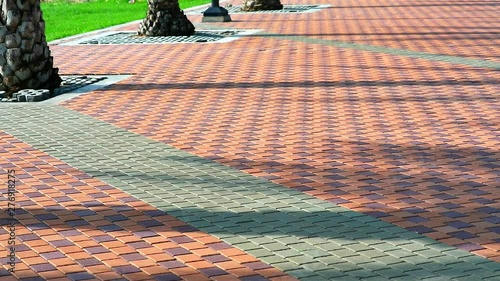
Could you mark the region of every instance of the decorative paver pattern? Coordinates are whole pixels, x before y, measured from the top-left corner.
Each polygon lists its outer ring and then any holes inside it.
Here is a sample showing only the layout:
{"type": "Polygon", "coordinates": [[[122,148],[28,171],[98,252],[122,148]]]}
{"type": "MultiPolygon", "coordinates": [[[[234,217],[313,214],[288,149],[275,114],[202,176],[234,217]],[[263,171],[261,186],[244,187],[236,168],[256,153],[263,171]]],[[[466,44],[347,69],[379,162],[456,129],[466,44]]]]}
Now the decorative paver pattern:
{"type": "MultiPolygon", "coordinates": [[[[495,32],[489,6],[448,2],[403,4],[389,1],[361,3],[342,1],[318,13],[296,16],[280,15],[280,21],[271,15],[259,15],[259,20],[252,20],[251,15],[234,15],[235,22],[223,24],[227,28],[263,28],[262,33],[244,37],[230,44],[221,44],[209,51],[200,46],[192,46],[192,52],[186,52],[184,47],[172,45],[162,59],[141,58],[141,65],[130,59],[137,50],[117,47],[108,49],[120,53],[120,63],[111,62],[92,68],[96,71],[134,71],[141,74],[108,88],[104,93],[96,93],[68,102],[66,106],[135,132],[303,192],[382,219],[468,251],[500,261],[500,239],[498,213],[499,197],[497,193],[499,156],[495,148],[498,141],[498,62],[488,48],[498,42],[497,37],[477,42],[467,48],[449,49],[461,42],[461,31],[466,30],[469,17],[478,31],[495,32]],[[358,40],[356,36],[344,37],[345,33],[375,27],[388,34],[397,34],[403,22],[415,30],[405,30],[413,38],[420,35],[423,39],[408,47],[381,40],[358,40]],[[455,28],[456,41],[438,34],[435,40],[424,41],[422,31],[445,29],[455,28]],[[170,77],[150,70],[165,65],[177,70],[170,77]],[[452,18],[444,11],[456,3],[461,9],[461,17],[452,18]],[[330,31],[342,34],[334,38],[322,36],[330,31]],[[396,11],[399,16],[392,21],[385,20],[396,11]],[[338,25],[325,24],[331,18],[338,25]],[[197,67],[185,68],[187,61],[197,67]],[[428,15],[428,20],[418,21],[424,15],[428,15]],[[345,14],[335,13],[340,8],[345,14]]],[[[152,47],[145,52],[158,53],[152,47]]],[[[72,65],[62,67],[71,71],[72,65]]]]}
{"type": "MultiPolygon", "coordinates": [[[[81,114],[58,106],[2,108],[3,114],[0,129],[112,186],[116,186],[132,195],[130,201],[139,203],[138,198],[173,216],[214,236],[297,278],[309,277],[318,280],[328,280],[332,278],[403,278],[408,281],[416,278],[409,273],[418,270],[417,279],[423,275],[450,280],[457,277],[480,278],[492,278],[500,275],[500,264],[471,254],[371,217],[347,209],[282,186],[254,177],[217,163],[182,151],[81,114]],[[44,118],[51,121],[42,126],[21,125],[11,126],[5,121],[15,116],[29,123],[44,118]],[[388,264],[385,259],[397,258],[400,262],[388,264]],[[468,271],[479,269],[483,277],[468,271]],[[429,252],[435,254],[429,259],[429,252]]],[[[135,235],[141,238],[156,236],[149,228],[161,223],[140,216],[138,223],[143,227],[136,229],[135,235]]],[[[85,252],[93,255],[104,254],[110,250],[93,243],[85,252]]],[[[189,251],[180,247],[165,250],[169,255],[176,257],[189,256],[189,251]]],[[[178,235],[173,241],[178,244],[193,242],[192,238],[178,235]]],[[[104,231],[120,231],[122,226],[99,224],[104,231]]],[[[206,276],[229,274],[218,269],[202,271],[206,276]]],[[[117,271],[123,275],[141,271],[137,268],[126,267],[117,271]]],[[[118,253],[129,254],[134,253],[133,249],[117,245],[118,253]]],[[[80,236],[79,231],[69,231],[65,236],[80,236]]],[[[111,213],[112,221],[126,219],[111,213]]],[[[114,199],[96,194],[92,198],[114,199]]],[[[90,202],[91,206],[98,207],[100,203],[90,202]]],[[[224,243],[216,249],[230,247],[224,243]]],[[[66,202],[65,198],[56,197],[59,201],[66,202]]]]}
{"type": "MultiPolygon", "coordinates": [[[[0,130],[2,145],[0,150],[1,184],[0,190],[3,196],[7,195],[5,176],[7,170],[14,170],[17,176],[15,202],[16,265],[14,278],[9,279],[7,270],[0,271],[0,280],[27,280],[31,277],[39,277],[45,280],[117,280],[122,277],[128,280],[206,280],[215,275],[219,276],[213,280],[235,280],[242,278],[261,280],[297,280],[206,233],[202,232],[147,204],[41,151],[34,148],[0,130]]],[[[9,269],[3,250],[13,245],[8,244],[10,218],[1,217],[0,244],[2,251],[1,265],[9,269]]],[[[31,120],[25,120],[33,127],[31,120]]]]}
{"type": "MultiPolygon", "coordinates": [[[[61,107],[45,105],[0,105],[0,122],[2,170],[14,166],[25,175],[20,179],[22,192],[19,237],[22,265],[18,268],[28,277],[50,276],[52,280],[112,280],[116,278],[173,280],[252,280],[267,279],[342,280],[498,280],[500,256],[499,135],[499,51],[498,1],[416,0],[326,0],[329,7],[311,14],[232,14],[233,22],[201,24],[201,15],[189,15],[199,30],[261,30],[228,43],[215,44],[123,45],[51,45],[51,50],[60,73],[105,75],[126,73],[134,75],[120,82],[64,102],[61,107]],[[164,221],[143,211],[166,214],[164,221]],[[134,209],[114,209],[116,202],[134,209]],[[76,183],[65,176],[83,175],[76,183]],[[63,237],[50,244],[54,232],[63,237]],[[141,247],[158,250],[142,254],[141,247]],[[141,266],[152,259],[156,267],[141,266]],[[86,258],[65,258],[68,253],[86,258]],[[191,237],[195,231],[204,237],[191,237]],[[95,236],[88,230],[102,231],[95,236]]],[[[137,30],[137,22],[110,30],[130,32],[137,30]]],[[[283,4],[315,4],[300,0],[283,4]]],[[[4,265],[0,277],[8,276],[4,265]]]]}

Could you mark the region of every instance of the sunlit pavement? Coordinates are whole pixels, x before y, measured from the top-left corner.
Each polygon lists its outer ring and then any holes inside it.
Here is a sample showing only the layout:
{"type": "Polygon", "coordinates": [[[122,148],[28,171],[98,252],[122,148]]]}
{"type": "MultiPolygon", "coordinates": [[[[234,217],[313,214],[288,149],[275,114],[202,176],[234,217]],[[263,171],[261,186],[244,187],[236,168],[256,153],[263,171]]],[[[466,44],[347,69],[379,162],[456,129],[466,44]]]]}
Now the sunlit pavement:
{"type": "MultiPolygon", "coordinates": [[[[204,43],[93,45],[64,44],[75,38],[52,43],[50,47],[62,75],[131,75],[114,84],[56,104],[42,103],[0,104],[0,162],[3,218],[0,233],[1,280],[381,280],[500,280],[500,166],[499,55],[498,1],[363,1],[281,2],[285,4],[324,4],[330,6],[310,13],[232,13],[232,22],[201,24],[201,9],[186,12],[198,30],[231,29],[259,31],[227,42],[204,43]]],[[[135,31],[137,22],[107,30],[135,31]]]]}

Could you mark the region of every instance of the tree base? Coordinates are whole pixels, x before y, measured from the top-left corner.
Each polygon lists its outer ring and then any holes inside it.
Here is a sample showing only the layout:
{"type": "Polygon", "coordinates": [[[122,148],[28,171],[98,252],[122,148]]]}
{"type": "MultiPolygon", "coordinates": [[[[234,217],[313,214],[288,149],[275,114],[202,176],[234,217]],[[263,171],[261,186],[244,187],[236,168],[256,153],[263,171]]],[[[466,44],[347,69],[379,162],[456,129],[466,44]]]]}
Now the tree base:
{"type": "Polygon", "coordinates": [[[16,74],[26,72],[25,68],[23,68],[18,71],[12,72],[14,73],[3,77],[0,74],[1,81],[0,86],[0,90],[5,91],[4,97],[11,98],[13,94],[21,90],[26,89],[48,89],[52,93],[54,89],[59,88],[61,84],[62,80],[58,74],[59,68],[52,68],[52,57],[50,57],[45,69],[43,69],[37,73],[33,74],[29,71],[30,76],[25,78],[20,75],[14,75],[16,74]]]}
{"type": "Polygon", "coordinates": [[[39,0],[19,1],[3,0],[0,22],[0,91],[5,91],[6,97],[11,97],[13,93],[23,89],[47,89],[52,90],[60,86],[61,80],[58,74],[58,69],[53,67],[53,59],[46,41],[45,32],[45,23],[42,17],[39,0]]]}
{"type": "Polygon", "coordinates": [[[149,8],[146,19],[141,23],[138,34],[144,36],[189,36],[194,34],[195,28],[193,24],[189,20],[181,10],[176,13],[166,10],[154,11],[149,8]]]}
{"type": "Polygon", "coordinates": [[[283,9],[283,5],[281,4],[279,0],[247,0],[243,2],[243,6],[241,9],[241,11],[251,12],[252,11],[276,10],[280,10],[283,9]]]}

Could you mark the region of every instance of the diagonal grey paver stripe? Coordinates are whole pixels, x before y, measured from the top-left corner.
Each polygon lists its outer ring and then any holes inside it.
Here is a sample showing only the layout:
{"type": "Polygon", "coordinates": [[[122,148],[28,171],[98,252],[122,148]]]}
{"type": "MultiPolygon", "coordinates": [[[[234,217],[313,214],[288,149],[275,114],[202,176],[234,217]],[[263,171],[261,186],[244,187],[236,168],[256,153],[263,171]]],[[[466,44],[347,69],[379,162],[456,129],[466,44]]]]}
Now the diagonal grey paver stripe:
{"type": "Polygon", "coordinates": [[[313,44],[318,44],[328,46],[373,52],[407,57],[432,61],[437,61],[455,64],[468,65],[466,66],[496,69],[500,69],[500,63],[494,61],[477,59],[464,57],[439,54],[402,49],[393,48],[371,45],[326,39],[316,38],[310,36],[290,35],[261,32],[250,36],[261,37],[266,37],[284,40],[313,44]]]}
{"type": "Polygon", "coordinates": [[[60,106],[16,105],[0,106],[0,129],[41,150],[192,225],[221,239],[302,280],[474,280],[497,280],[500,275],[500,264],[471,254],[379,220],[318,199],[191,154],[60,106]]]}
{"type": "MultiPolygon", "coordinates": [[[[351,42],[319,38],[312,35],[291,35],[287,34],[271,33],[265,31],[261,31],[248,36],[270,38],[312,44],[317,44],[327,46],[372,52],[406,57],[418,59],[422,59],[432,61],[436,61],[482,68],[500,69],[500,63],[494,61],[481,59],[469,58],[461,56],[457,56],[417,51],[372,45],[356,43],[351,42]]],[[[204,29],[211,30],[217,30],[221,28],[218,26],[204,23],[202,25],[204,29]]]]}

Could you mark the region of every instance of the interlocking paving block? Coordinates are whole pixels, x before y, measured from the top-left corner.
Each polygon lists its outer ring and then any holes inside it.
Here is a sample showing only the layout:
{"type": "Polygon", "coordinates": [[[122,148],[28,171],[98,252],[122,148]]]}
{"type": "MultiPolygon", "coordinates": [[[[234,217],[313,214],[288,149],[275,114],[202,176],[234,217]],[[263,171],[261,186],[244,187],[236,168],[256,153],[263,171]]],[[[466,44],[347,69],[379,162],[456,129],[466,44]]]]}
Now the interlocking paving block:
{"type": "Polygon", "coordinates": [[[420,264],[424,264],[428,262],[429,260],[428,258],[421,256],[416,255],[414,256],[410,256],[405,258],[407,261],[413,264],[419,265],[420,264]]]}
{"type": "Polygon", "coordinates": [[[305,250],[310,249],[310,245],[306,243],[296,243],[298,244],[294,244],[290,245],[290,248],[295,250],[297,251],[301,251],[305,250]]]}
{"type": "MultiPolygon", "coordinates": [[[[439,249],[432,248],[428,248],[430,249],[423,250],[416,252],[415,253],[421,256],[428,258],[442,257],[445,256],[439,249]]],[[[437,246],[439,246],[438,244],[437,246]]]]}
{"type": "Polygon", "coordinates": [[[294,257],[299,256],[297,257],[302,257],[302,253],[299,251],[298,251],[291,249],[288,249],[284,250],[274,251],[275,253],[276,254],[281,257],[288,258],[294,257]]]}
{"type": "Polygon", "coordinates": [[[327,281],[328,279],[322,277],[317,275],[313,276],[300,278],[300,280],[311,281],[327,281]]]}
{"type": "Polygon", "coordinates": [[[436,274],[430,272],[424,269],[417,269],[413,270],[409,270],[404,272],[419,279],[423,279],[427,278],[436,277],[436,274]]]}
{"type": "Polygon", "coordinates": [[[479,266],[490,271],[496,272],[500,274],[500,263],[481,263],[479,266]]]}
{"type": "Polygon", "coordinates": [[[274,255],[272,256],[266,257],[266,262],[270,264],[274,264],[282,262],[284,262],[288,261],[287,259],[279,256],[274,255]]]}
{"type": "MultiPolygon", "coordinates": [[[[17,188],[17,202],[21,207],[16,212],[19,223],[16,228],[19,240],[16,246],[19,259],[16,266],[19,269],[30,267],[39,280],[56,280],[54,276],[68,276],[71,280],[104,279],[120,280],[126,277],[130,280],[150,280],[156,273],[189,269],[190,273],[200,272],[208,276],[228,275],[224,277],[234,279],[241,275],[215,267],[227,261],[241,267],[241,261],[256,261],[256,259],[223,243],[210,243],[218,240],[167,215],[163,212],[96,179],[44,153],[25,145],[20,141],[2,131],[0,135],[3,143],[0,155],[3,167],[5,159],[12,161],[4,167],[15,168],[19,180],[17,188]],[[208,259],[201,252],[213,254],[208,259]],[[157,264],[153,271],[148,265],[157,264]],[[45,172],[38,168],[45,167],[45,172]],[[170,254],[175,255],[175,261],[170,254]]],[[[251,278],[241,280],[267,280],[271,276],[288,278],[277,270],[261,262],[253,262],[251,266],[247,266],[244,274],[253,274],[251,278]]],[[[16,270],[15,278],[5,280],[28,280],[24,270],[16,270]]],[[[181,280],[178,276],[172,274],[156,280],[181,280]]],[[[194,280],[206,280],[199,277],[194,280]]],[[[6,234],[3,228],[0,233],[6,234]]]]}
{"type": "Polygon", "coordinates": [[[313,273],[312,271],[296,270],[291,270],[287,272],[289,273],[288,274],[292,275],[302,280],[307,277],[317,277],[317,274],[313,273]]]}
{"type": "Polygon", "coordinates": [[[475,269],[466,271],[465,273],[469,274],[475,278],[489,278],[498,277],[500,274],[498,273],[486,271],[485,271],[481,269],[477,268],[475,269]]]}
{"type": "Polygon", "coordinates": [[[319,249],[313,249],[315,250],[310,250],[302,251],[302,253],[310,257],[315,260],[321,257],[327,257],[331,255],[329,252],[319,249]]]}
{"type": "Polygon", "coordinates": [[[286,235],[282,237],[281,236],[278,242],[284,245],[289,246],[294,244],[303,243],[303,241],[302,240],[298,238],[293,236],[288,236],[286,235]]]}
{"type": "Polygon", "coordinates": [[[403,278],[407,276],[407,274],[399,270],[392,268],[388,268],[386,269],[376,270],[375,272],[390,279],[397,278],[403,278]]]}
{"type": "MultiPolygon", "coordinates": [[[[87,173],[104,182],[111,183],[123,190],[129,191],[137,197],[203,231],[231,239],[239,238],[237,245],[256,245],[245,251],[286,272],[311,272],[311,278],[328,276],[329,271],[342,272],[348,278],[374,277],[399,278],[415,278],[408,271],[424,269],[437,276],[446,279],[466,275],[460,267],[470,268],[477,265],[477,261],[470,265],[466,258],[471,254],[443,244],[427,244],[428,249],[444,254],[430,258],[427,264],[416,264],[412,258],[421,255],[425,250],[413,252],[402,248],[393,249],[394,245],[419,244],[408,249],[421,249],[422,236],[397,227],[382,227],[379,220],[318,199],[216,163],[210,162],[164,144],[116,127],[93,118],[59,106],[38,106],[34,104],[17,104],[1,107],[0,129],[37,148],[51,142],[62,144],[57,150],[50,150],[50,154],[87,173]],[[364,239],[375,240],[378,235],[364,232],[353,238],[353,231],[360,226],[372,226],[397,238],[381,239],[376,243],[365,243],[366,249],[361,251],[359,246],[364,239]],[[250,192],[267,196],[266,204],[259,211],[238,213],[236,209],[256,203],[246,195],[250,192]],[[194,194],[205,194],[209,192],[215,194],[206,202],[222,202],[218,207],[203,209],[201,200],[192,200],[194,194]],[[317,213],[322,218],[329,218],[318,223],[301,223],[295,226],[286,222],[303,217],[298,212],[313,218],[317,213]],[[291,195],[287,208],[274,209],[274,203],[281,200],[273,195],[282,192],[291,195]],[[278,241],[283,235],[296,237],[306,243],[283,244],[278,241]],[[258,222],[259,217],[282,218],[282,222],[276,225],[258,222]],[[289,257],[281,256],[273,251],[293,249],[303,254],[289,257]],[[132,157],[119,163],[115,161],[117,151],[127,151],[132,157]],[[156,170],[146,175],[138,171],[146,168],[142,161],[151,161],[156,170]],[[388,244],[392,249],[387,251],[376,249],[370,245],[388,244]],[[31,120],[48,120],[42,125],[34,127],[29,125],[31,120]],[[99,157],[88,156],[99,142],[99,157]],[[19,117],[26,122],[14,124],[6,121],[19,117]],[[342,248],[335,250],[327,250],[322,247],[333,244],[342,248]],[[351,257],[352,262],[346,261],[335,263],[335,259],[341,259],[351,257]],[[145,152],[150,149],[158,150],[153,157],[145,152]],[[399,263],[388,261],[388,255],[393,256],[399,263]],[[298,209],[294,203],[309,204],[298,209]],[[236,233],[230,231],[235,227],[240,230],[236,233]],[[59,134],[58,129],[64,129],[64,134],[59,134]],[[279,192],[269,194],[268,189],[279,192]],[[354,259],[360,255],[367,258],[354,259]],[[211,224],[198,224],[203,221],[211,224]]],[[[485,259],[480,265],[485,272],[497,273],[498,265],[485,259]]]]}

